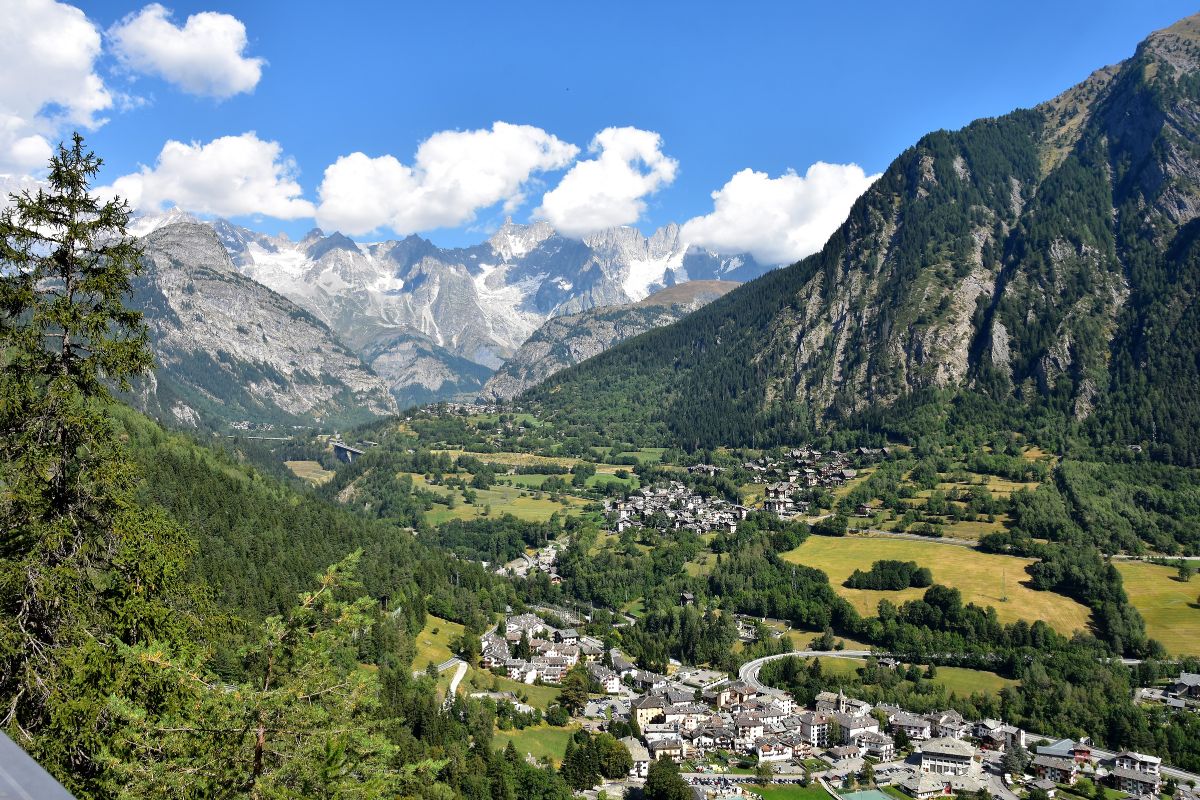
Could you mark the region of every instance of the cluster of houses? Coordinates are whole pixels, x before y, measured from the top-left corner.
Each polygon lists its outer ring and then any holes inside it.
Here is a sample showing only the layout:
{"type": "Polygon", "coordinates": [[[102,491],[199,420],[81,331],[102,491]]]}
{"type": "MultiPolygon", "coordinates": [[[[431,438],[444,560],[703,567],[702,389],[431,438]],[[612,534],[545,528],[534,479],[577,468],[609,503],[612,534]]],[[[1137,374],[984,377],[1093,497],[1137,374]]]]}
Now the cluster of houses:
{"type": "Polygon", "coordinates": [[[1159,703],[1171,709],[1180,710],[1190,710],[1200,714],[1200,673],[1191,673],[1184,671],[1166,687],[1155,686],[1139,688],[1134,700],[1159,703]]]}
{"type": "MultiPolygon", "coordinates": [[[[679,667],[670,677],[638,668],[626,655],[572,629],[556,629],[534,614],[514,615],[482,637],[481,665],[527,683],[559,684],[569,669],[582,661],[603,699],[591,699],[583,713],[585,729],[603,731],[615,720],[630,723],[639,735],[621,739],[633,759],[632,778],[645,778],[651,763],[659,758],[704,763],[711,753],[741,753],[749,760],[776,765],[780,772],[798,771],[806,760],[817,759],[828,766],[824,775],[834,782],[861,771],[869,758],[876,766],[877,781],[895,786],[915,800],[970,793],[989,788],[982,755],[1026,747],[1025,731],[995,719],[973,721],[952,710],[920,715],[892,705],[874,705],[838,692],[819,693],[812,708],[799,708],[788,692],[754,686],[711,670],[679,667]],[[904,762],[897,762],[896,737],[906,740],[917,751],[904,762]],[[514,655],[527,647],[526,659],[514,655]]],[[[1053,796],[1056,788],[1085,776],[1139,798],[1161,791],[1160,759],[1127,751],[1098,763],[1087,744],[1063,740],[1037,746],[1029,766],[1030,784],[1053,796]]],[[[1185,673],[1178,691],[1193,696],[1200,691],[1200,682],[1191,682],[1185,673]]]]}
{"type": "Polygon", "coordinates": [[[582,636],[574,629],[555,629],[534,614],[521,614],[508,617],[503,626],[484,634],[481,638],[480,665],[486,669],[503,672],[514,681],[530,684],[537,683],[558,684],[570,669],[581,661],[596,662],[604,656],[604,643],[592,637],[582,636]],[[517,654],[523,643],[528,646],[528,653],[517,654]]]}
{"type": "Polygon", "coordinates": [[[1200,673],[1181,672],[1179,677],[1170,686],[1165,693],[1168,705],[1175,708],[1200,710],[1200,673]]]}
{"type": "Polygon", "coordinates": [[[558,541],[552,541],[532,555],[523,553],[517,558],[499,567],[494,571],[498,574],[524,578],[535,572],[543,572],[549,575],[551,583],[556,585],[562,583],[557,571],[557,559],[562,546],[558,541]]]}
{"type": "Polygon", "coordinates": [[[1094,759],[1091,748],[1086,744],[1068,739],[1063,739],[1037,748],[1029,770],[1040,779],[1035,785],[1052,795],[1057,785],[1074,785],[1082,775],[1096,782],[1106,783],[1113,788],[1135,797],[1158,796],[1162,786],[1161,761],[1158,757],[1125,750],[1105,760],[1094,759]]]}
{"type": "Polygon", "coordinates": [[[711,751],[739,752],[759,762],[777,764],[780,770],[814,758],[828,765],[826,776],[835,781],[861,771],[867,760],[887,765],[897,757],[895,735],[904,730],[920,749],[914,764],[896,764],[885,770],[887,780],[918,800],[954,793],[975,791],[986,786],[979,748],[1003,749],[1024,744],[1024,732],[995,720],[969,723],[953,710],[919,717],[894,707],[877,706],[830,691],[817,695],[813,709],[798,708],[789,694],[773,689],[759,690],[743,682],[723,682],[698,691],[668,683],[663,687],[638,696],[628,704],[629,719],[636,721],[641,739],[623,738],[634,761],[634,775],[643,777],[651,762],[662,757],[702,761],[711,751]]]}
{"type": "Polygon", "coordinates": [[[738,523],[748,517],[749,509],[729,502],[721,497],[703,497],[676,480],[656,486],[645,487],[624,499],[611,499],[606,502],[606,511],[613,516],[615,528],[619,533],[631,528],[659,528],[691,530],[701,534],[716,532],[735,533],[738,523]]]}
{"type": "Polygon", "coordinates": [[[788,518],[807,513],[809,509],[807,502],[795,499],[801,492],[816,488],[835,488],[856,477],[857,471],[851,466],[853,457],[876,459],[891,455],[887,448],[860,448],[852,454],[839,451],[823,452],[804,447],[790,450],[781,458],[766,456],[744,463],[743,467],[755,476],[755,482],[766,484],[763,504],[764,510],[788,518]]]}

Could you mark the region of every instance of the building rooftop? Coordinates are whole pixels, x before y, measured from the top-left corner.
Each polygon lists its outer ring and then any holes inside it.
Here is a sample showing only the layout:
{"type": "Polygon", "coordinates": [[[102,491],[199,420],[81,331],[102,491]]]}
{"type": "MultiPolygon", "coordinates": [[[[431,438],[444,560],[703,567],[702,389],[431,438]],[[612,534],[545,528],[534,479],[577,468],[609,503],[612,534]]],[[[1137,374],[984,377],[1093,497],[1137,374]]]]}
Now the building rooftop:
{"type": "Polygon", "coordinates": [[[972,745],[964,741],[951,738],[936,738],[923,743],[920,750],[923,755],[946,755],[964,758],[973,758],[976,751],[972,745]]]}

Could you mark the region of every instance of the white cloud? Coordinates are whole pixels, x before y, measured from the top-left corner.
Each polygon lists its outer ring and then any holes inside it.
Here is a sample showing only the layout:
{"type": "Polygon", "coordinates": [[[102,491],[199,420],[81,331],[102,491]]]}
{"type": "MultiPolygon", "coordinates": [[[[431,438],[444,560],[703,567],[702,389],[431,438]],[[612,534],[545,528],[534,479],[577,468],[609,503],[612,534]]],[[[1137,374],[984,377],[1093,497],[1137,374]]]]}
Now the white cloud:
{"type": "Polygon", "coordinates": [[[790,263],[819,250],[846,217],[853,203],[880,175],[869,176],[856,164],[841,165],[818,162],[811,165],[803,177],[790,170],[776,179],[747,168],[737,173],[720,189],[712,193],[715,208],[712,213],[691,219],[682,226],[681,237],[684,241],[726,253],[749,252],[764,263],[790,263]]]}
{"type": "Polygon", "coordinates": [[[319,193],[318,224],[350,234],[363,234],[384,226],[401,235],[471,222],[478,211],[503,201],[510,210],[524,202],[523,188],[533,173],[563,168],[578,155],[578,148],[536,127],[497,122],[489,129],[438,132],[419,146],[412,167],[389,155],[372,158],[360,152],[341,157],[326,169],[319,193]]]}
{"type": "Polygon", "coordinates": [[[598,154],[596,158],[576,163],[555,188],[544,195],[541,206],[534,214],[545,219],[564,235],[578,237],[610,227],[636,222],[645,210],[645,197],[673,181],[679,163],[663,154],[661,137],[657,133],[630,127],[606,128],[596,135],[588,150],[598,154]]]}
{"type": "Polygon", "coordinates": [[[292,159],[284,156],[278,142],[260,140],[253,131],[237,136],[222,137],[205,144],[169,140],[162,149],[153,168],[144,166],[138,172],[119,178],[111,185],[97,192],[106,198],[116,194],[128,199],[135,208],[149,212],[160,211],[169,204],[194,213],[227,216],[259,214],[282,219],[304,218],[314,215],[314,205],[301,197],[302,189],[295,179],[296,167],[292,159]]]}
{"type": "Polygon", "coordinates": [[[101,34],[78,8],[48,0],[5,0],[0,19],[0,110],[0,174],[25,173],[45,167],[52,152],[52,142],[64,127],[95,128],[105,121],[97,115],[112,106],[112,96],[92,67],[101,50],[101,34]]]}
{"type": "Polygon", "coordinates": [[[234,16],[215,12],[202,12],[189,16],[181,27],[171,21],[171,12],[156,2],[126,17],[110,29],[109,34],[115,53],[125,65],[134,70],[159,76],[189,93],[224,98],[253,90],[259,81],[265,61],[260,58],[243,56],[247,41],[245,25],[234,16]]]}

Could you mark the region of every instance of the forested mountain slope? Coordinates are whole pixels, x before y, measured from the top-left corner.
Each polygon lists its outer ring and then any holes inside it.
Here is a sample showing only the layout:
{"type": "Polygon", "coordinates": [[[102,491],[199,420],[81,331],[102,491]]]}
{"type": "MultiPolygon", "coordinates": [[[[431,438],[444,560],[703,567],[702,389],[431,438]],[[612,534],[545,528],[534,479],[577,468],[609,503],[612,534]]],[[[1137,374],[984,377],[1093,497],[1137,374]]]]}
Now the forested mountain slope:
{"type": "Polygon", "coordinates": [[[886,425],[939,424],[946,415],[907,413],[951,399],[1006,426],[1031,428],[1050,441],[1077,424],[1104,445],[1148,445],[1161,459],[1200,464],[1200,367],[1195,358],[1200,332],[1195,303],[1200,166],[1200,21],[1195,16],[1150,36],[1127,62],[1097,72],[1050,103],[973,123],[960,131],[931,133],[901,155],[860,199],[822,251],[788,268],[767,274],[678,323],[638,338],[553,378],[527,397],[563,419],[584,425],[622,422],[633,433],[694,445],[779,442],[836,427],[881,428],[879,410],[905,408],[886,425]]]}
{"type": "Polygon", "coordinates": [[[446,558],[445,553],[422,545],[397,520],[416,525],[422,509],[394,507],[390,522],[368,518],[271,478],[228,453],[199,445],[186,434],[168,432],[131,409],[115,406],[110,410],[120,435],[142,476],[136,499],[146,506],[159,505],[192,536],[197,552],[191,565],[194,578],[211,587],[223,609],[252,619],[285,611],[321,570],[359,548],[364,551],[360,577],[365,589],[375,596],[390,594],[394,602],[403,602],[396,593],[442,617],[480,620],[512,600],[509,587],[477,565],[446,558]],[[497,607],[489,603],[489,591],[495,591],[497,607]]]}

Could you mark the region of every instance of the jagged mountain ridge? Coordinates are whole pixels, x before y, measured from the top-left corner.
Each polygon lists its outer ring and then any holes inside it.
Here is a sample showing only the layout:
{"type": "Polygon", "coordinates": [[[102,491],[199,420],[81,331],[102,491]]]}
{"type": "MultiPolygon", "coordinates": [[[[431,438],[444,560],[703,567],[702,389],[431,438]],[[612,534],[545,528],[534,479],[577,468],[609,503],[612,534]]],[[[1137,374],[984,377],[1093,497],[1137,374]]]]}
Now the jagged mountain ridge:
{"type": "MultiPolygon", "coordinates": [[[[748,255],[724,256],[688,245],[680,239],[678,225],[665,226],[649,237],[630,227],[612,228],[576,241],[559,235],[546,222],[521,225],[509,221],[485,242],[467,248],[441,248],[418,236],[376,243],[357,243],[340,234],[315,230],[299,241],[259,233],[220,219],[210,222],[240,272],[288,298],[324,322],[386,380],[400,403],[477,394],[484,381],[548,319],[593,308],[637,302],[657,289],[691,280],[746,280],[769,270],[748,255]]],[[[174,212],[164,216],[143,218],[133,228],[141,235],[184,215],[174,212]]]]}
{"type": "Polygon", "coordinates": [[[480,394],[488,400],[508,401],[556,373],[605,351],[626,339],[675,322],[740,285],[730,281],[695,280],[658,291],[634,304],[590,309],[577,314],[554,317],[541,326],[488,380],[480,394]]]}
{"type": "Polygon", "coordinates": [[[131,307],[143,311],[159,368],[134,391],[135,405],[179,426],[223,428],[237,422],[268,423],[282,426],[324,423],[346,426],[398,411],[386,385],[326,325],[284,297],[239,273],[212,227],[176,219],[144,236],[144,272],[135,279],[131,307]]]}
{"type": "Polygon", "coordinates": [[[1200,191],[1200,22],[1194,16],[1147,38],[1127,62],[1101,70],[1046,104],[928,135],[898,157],[856,204],[821,252],[750,283],[675,325],[637,338],[551,379],[527,398],[566,420],[605,420],[622,398],[653,398],[653,405],[625,412],[688,445],[796,439],[926,395],[969,392],[983,395],[1010,419],[1044,412],[1091,432],[1099,443],[1146,441],[1174,460],[1200,464],[1200,369],[1193,354],[1200,348],[1200,313],[1193,299],[1198,284],[1200,191]]]}

